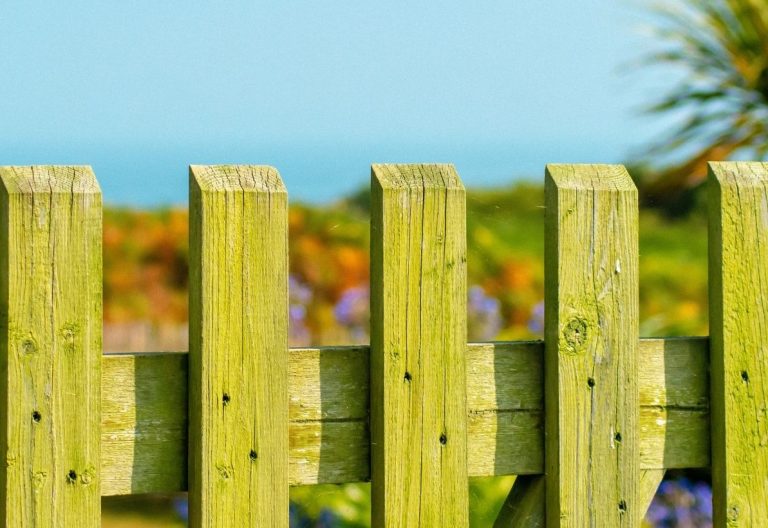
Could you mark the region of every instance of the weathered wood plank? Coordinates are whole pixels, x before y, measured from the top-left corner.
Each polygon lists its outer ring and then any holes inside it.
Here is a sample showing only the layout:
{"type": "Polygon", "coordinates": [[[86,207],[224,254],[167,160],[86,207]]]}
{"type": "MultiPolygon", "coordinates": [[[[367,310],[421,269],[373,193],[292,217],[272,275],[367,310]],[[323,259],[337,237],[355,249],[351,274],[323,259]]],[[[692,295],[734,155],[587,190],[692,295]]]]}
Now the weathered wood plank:
{"type": "Polygon", "coordinates": [[[102,317],[102,228],[101,193],[90,167],[0,167],[0,297],[3,307],[0,317],[0,416],[0,449],[6,460],[0,467],[0,523],[4,526],[60,527],[65,526],[100,527],[100,389],[102,317]]]}
{"type": "Polygon", "coordinates": [[[639,356],[640,418],[640,464],[643,469],[667,469],[708,467],[710,458],[708,399],[709,395],[708,350],[706,338],[669,338],[665,339],[644,339],[640,341],[639,356]]]}
{"type": "MultiPolygon", "coordinates": [[[[187,354],[179,353],[105,355],[103,359],[102,481],[104,495],[186,491],[186,419],[187,354]]],[[[369,354],[367,346],[290,350],[289,358],[290,446],[290,485],[368,481],[370,477],[368,417],[369,395],[369,354]]],[[[467,388],[468,430],[468,473],[473,476],[543,473],[543,344],[539,341],[467,345],[467,388]]],[[[708,351],[706,338],[640,340],[639,352],[641,416],[640,445],[642,469],[705,467],[709,466],[708,351]]]]}
{"type": "MultiPolygon", "coordinates": [[[[546,502],[545,475],[522,475],[517,477],[494,523],[494,528],[542,528],[546,525],[545,506],[546,502]]],[[[659,485],[664,477],[665,470],[643,469],[640,473],[640,479],[638,483],[638,522],[642,521],[659,485]]]]}
{"type": "Polygon", "coordinates": [[[641,521],[644,519],[650,505],[665,475],[665,470],[661,469],[653,469],[645,470],[640,471],[640,480],[638,484],[638,499],[640,507],[638,509],[641,521]]]}
{"type": "Polygon", "coordinates": [[[640,466],[645,469],[671,469],[708,467],[710,458],[709,449],[709,414],[706,408],[701,409],[641,407],[640,411],[640,466]]]}
{"type": "Polygon", "coordinates": [[[146,354],[105,354],[102,363],[102,491],[103,495],[153,493],[162,493],[170,490],[187,489],[187,429],[188,425],[187,394],[188,373],[186,353],[146,354]]]}
{"type": "Polygon", "coordinates": [[[545,343],[547,526],[639,526],[637,484],[639,477],[639,403],[637,358],[638,340],[638,208],[636,188],[623,166],[593,165],[549,165],[546,170],[545,269],[545,343]]]}
{"type": "Polygon", "coordinates": [[[765,344],[768,331],[768,177],[768,163],[710,163],[710,242],[709,261],[711,356],[713,518],[715,525],[768,526],[768,395],[768,351],[765,344]]]}
{"type": "Polygon", "coordinates": [[[494,523],[494,528],[543,528],[546,523],[546,491],[545,487],[546,479],[544,475],[521,475],[516,478],[511,490],[504,503],[494,523]]]}
{"type": "Polygon", "coordinates": [[[292,485],[323,483],[337,483],[350,482],[349,477],[354,475],[354,481],[366,481],[370,479],[370,439],[368,418],[370,401],[369,396],[369,347],[337,347],[334,353],[328,354],[325,349],[291,349],[289,365],[290,439],[290,480],[292,485]]]}
{"type": "Polygon", "coordinates": [[[190,360],[189,370],[190,462],[190,526],[258,526],[271,527],[288,526],[289,463],[287,374],[288,370],[287,337],[288,297],[287,194],[276,170],[270,167],[250,166],[191,166],[190,171],[190,360]]]}
{"type": "Polygon", "coordinates": [[[453,167],[449,165],[373,165],[372,170],[371,262],[371,381],[372,525],[377,526],[466,526],[468,522],[466,376],[463,356],[466,348],[466,236],[465,191],[453,167]]]}
{"type": "Polygon", "coordinates": [[[522,342],[510,344],[509,353],[500,352],[502,348],[507,348],[507,344],[494,343],[469,345],[466,352],[467,370],[467,401],[469,416],[468,428],[469,444],[473,447],[468,452],[469,476],[501,474],[531,474],[542,473],[544,457],[543,442],[544,397],[543,388],[544,381],[543,342],[522,342]]]}

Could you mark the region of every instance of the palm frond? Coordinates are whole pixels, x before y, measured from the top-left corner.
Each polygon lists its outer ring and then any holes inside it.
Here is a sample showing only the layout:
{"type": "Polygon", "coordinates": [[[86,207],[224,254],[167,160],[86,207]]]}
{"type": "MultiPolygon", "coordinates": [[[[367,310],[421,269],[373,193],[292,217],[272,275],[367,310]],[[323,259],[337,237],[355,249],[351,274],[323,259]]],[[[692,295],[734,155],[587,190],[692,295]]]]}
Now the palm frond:
{"type": "Polygon", "coordinates": [[[647,148],[645,164],[657,167],[658,178],[650,185],[658,190],[699,184],[704,176],[704,164],[708,161],[725,159],[745,152],[758,159],[765,159],[768,154],[768,0],[681,0],[674,3],[655,6],[654,11],[658,23],[653,33],[662,47],[646,57],[643,64],[660,64],[683,68],[687,73],[684,81],[645,110],[649,113],[683,115],[687,117],[666,136],[647,148]],[[665,161],[661,165],[650,156],[659,156],[665,161]]]}

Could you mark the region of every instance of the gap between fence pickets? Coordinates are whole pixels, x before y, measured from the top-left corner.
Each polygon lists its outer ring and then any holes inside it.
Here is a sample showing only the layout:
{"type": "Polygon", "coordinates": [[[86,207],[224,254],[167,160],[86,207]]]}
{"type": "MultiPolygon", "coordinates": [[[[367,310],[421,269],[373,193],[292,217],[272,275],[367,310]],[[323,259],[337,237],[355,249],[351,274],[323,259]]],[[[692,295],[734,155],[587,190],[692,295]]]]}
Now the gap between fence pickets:
{"type": "MultiPolygon", "coordinates": [[[[103,356],[102,421],[102,495],[115,495],[186,491],[187,479],[187,353],[109,354],[103,356]]],[[[369,398],[369,347],[363,346],[291,349],[289,354],[290,484],[299,485],[369,481],[370,477],[369,398]]],[[[468,469],[470,477],[543,473],[543,342],[470,343],[467,347],[468,469]]],[[[708,338],[641,339],[639,352],[640,420],[640,462],[642,470],[709,467],[709,415],[708,338]]]]}
{"type": "MultiPolygon", "coordinates": [[[[541,475],[522,475],[516,479],[512,490],[506,499],[494,523],[494,528],[522,527],[531,528],[543,528],[546,522],[545,507],[545,477],[541,475]]],[[[665,474],[665,469],[643,469],[640,473],[640,480],[638,484],[638,497],[640,518],[643,518],[665,474]]]]}

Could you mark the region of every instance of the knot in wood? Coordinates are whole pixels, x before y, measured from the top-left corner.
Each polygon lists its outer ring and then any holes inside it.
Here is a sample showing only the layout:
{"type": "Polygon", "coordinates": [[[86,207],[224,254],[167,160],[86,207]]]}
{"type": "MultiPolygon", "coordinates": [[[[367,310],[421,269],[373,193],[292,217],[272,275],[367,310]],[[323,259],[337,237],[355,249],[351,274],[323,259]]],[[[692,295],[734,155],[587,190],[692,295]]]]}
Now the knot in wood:
{"type": "Polygon", "coordinates": [[[584,346],[587,338],[588,325],[584,319],[579,317],[575,317],[568,322],[563,333],[569,351],[576,352],[584,346]]]}
{"type": "Polygon", "coordinates": [[[217,470],[221,479],[227,480],[234,476],[234,468],[230,466],[222,464],[218,464],[216,467],[217,470]]]}
{"type": "Polygon", "coordinates": [[[95,472],[93,468],[90,467],[84,470],[80,476],[80,483],[87,486],[93,482],[95,472]]]}
{"type": "Polygon", "coordinates": [[[78,332],[78,327],[75,323],[70,323],[63,326],[60,331],[61,336],[67,344],[73,344],[76,336],[78,332]]]}
{"type": "Polygon", "coordinates": [[[30,336],[23,339],[21,343],[21,348],[24,354],[33,354],[37,352],[37,344],[33,337],[30,336]]]}
{"type": "Polygon", "coordinates": [[[37,490],[42,488],[47,478],[47,473],[42,471],[34,472],[33,479],[33,487],[37,490]]]}

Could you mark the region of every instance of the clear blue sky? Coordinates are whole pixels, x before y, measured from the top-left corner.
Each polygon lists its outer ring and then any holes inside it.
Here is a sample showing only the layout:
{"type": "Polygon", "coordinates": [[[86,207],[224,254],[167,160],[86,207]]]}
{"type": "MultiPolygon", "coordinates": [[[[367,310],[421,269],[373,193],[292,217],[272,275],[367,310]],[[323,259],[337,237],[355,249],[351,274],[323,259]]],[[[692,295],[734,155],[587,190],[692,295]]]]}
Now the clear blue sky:
{"type": "Polygon", "coordinates": [[[658,129],[653,121],[638,116],[638,109],[667,84],[664,76],[652,71],[621,71],[623,66],[649,49],[652,43],[640,34],[642,3],[619,0],[380,1],[342,0],[206,3],[193,1],[57,2],[4,1],[0,16],[0,164],[83,163],[94,165],[107,202],[140,205],[186,203],[188,163],[266,163],[278,167],[293,199],[325,202],[368,184],[370,162],[453,161],[467,185],[497,185],[519,177],[540,178],[546,162],[620,162],[639,150],[658,129]]]}

